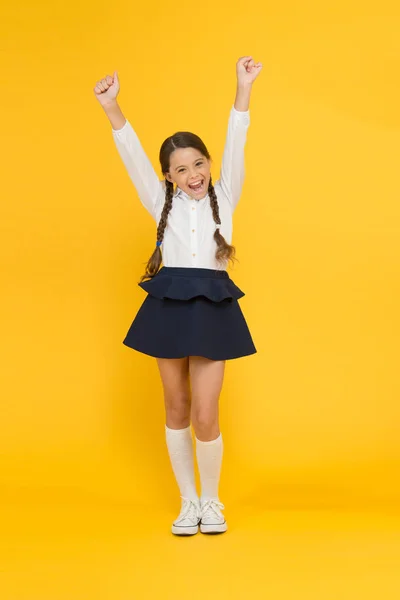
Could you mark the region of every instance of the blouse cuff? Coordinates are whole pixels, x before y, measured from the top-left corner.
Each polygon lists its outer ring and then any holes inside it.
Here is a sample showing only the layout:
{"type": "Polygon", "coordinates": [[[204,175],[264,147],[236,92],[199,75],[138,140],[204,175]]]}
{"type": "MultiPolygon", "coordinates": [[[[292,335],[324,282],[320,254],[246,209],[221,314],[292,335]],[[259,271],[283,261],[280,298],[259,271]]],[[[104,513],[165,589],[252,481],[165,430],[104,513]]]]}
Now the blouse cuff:
{"type": "Polygon", "coordinates": [[[126,118],[126,121],[124,125],[123,124],[122,128],[116,130],[112,128],[111,128],[113,133],[118,133],[123,131],[128,125],[128,121],[126,118]]]}
{"type": "Polygon", "coordinates": [[[248,116],[250,112],[249,109],[245,111],[240,111],[235,108],[233,104],[232,107],[233,112],[234,112],[240,115],[246,115],[248,116]]]}

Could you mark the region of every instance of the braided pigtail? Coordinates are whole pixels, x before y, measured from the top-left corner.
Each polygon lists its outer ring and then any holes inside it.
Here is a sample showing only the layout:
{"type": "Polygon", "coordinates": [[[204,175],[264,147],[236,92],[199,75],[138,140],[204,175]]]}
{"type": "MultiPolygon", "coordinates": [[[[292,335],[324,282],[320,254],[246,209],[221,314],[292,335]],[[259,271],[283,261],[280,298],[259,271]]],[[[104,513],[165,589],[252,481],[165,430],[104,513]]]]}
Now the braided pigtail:
{"type": "Polygon", "coordinates": [[[166,228],[168,216],[172,207],[173,199],[173,183],[165,180],[166,187],[165,202],[157,229],[157,238],[156,247],[146,266],[146,272],[141,278],[141,282],[146,279],[151,279],[159,271],[162,261],[162,255],[160,247],[163,241],[165,228],[166,228]]]}
{"type": "Polygon", "coordinates": [[[216,224],[216,229],[214,234],[214,238],[217,244],[216,257],[217,261],[221,263],[228,261],[234,262],[235,258],[235,247],[228,244],[220,232],[219,226],[221,222],[219,214],[219,207],[214,187],[212,183],[212,178],[210,177],[208,192],[214,220],[216,224]]]}

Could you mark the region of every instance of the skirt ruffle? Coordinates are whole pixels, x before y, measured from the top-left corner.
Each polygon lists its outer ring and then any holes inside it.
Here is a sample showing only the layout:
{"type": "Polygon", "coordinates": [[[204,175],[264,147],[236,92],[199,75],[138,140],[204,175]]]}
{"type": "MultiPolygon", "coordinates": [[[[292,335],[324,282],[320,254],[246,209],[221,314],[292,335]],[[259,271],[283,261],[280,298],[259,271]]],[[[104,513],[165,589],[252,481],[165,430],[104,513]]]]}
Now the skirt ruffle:
{"type": "Polygon", "coordinates": [[[237,300],[244,296],[244,292],[237,287],[226,272],[209,269],[193,268],[164,267],[152,279],[139,284],[148,294],[137,314],[123,342],[126,346],[148,355],[159,358],[181,358],[189,356],[203,356],[212,360],[228,360],[256,353],[256,349],[246,322],[237,300]]]}
{"type": "Polygon", "coordinates": [[[231,279],[226,271],[215,271],[207,269],[170,268],[163,267],[156,276],[149,280],[139,284],[146,292],[155,297],[161,299],[169,298],[179,300],[189,300],[196,297],[203,296],[214,302],[220,302],[225,299],[230,298],[239,299],[245,295],[243,291],[239,289],[231,279]]]}

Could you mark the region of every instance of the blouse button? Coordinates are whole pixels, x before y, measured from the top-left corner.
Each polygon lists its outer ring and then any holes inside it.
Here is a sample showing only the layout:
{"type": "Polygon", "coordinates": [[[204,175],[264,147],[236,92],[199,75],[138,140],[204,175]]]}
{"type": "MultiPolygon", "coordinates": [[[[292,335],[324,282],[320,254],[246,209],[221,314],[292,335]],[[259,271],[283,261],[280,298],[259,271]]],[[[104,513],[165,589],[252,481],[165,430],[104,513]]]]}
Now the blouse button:
{"type": "Polygon", "coordinates": [[[195,229],[192,229],[192,232],[195,232],[195,229]]]}
{"type": "Polygon", "coordinates": [[[195,257],[196,255],[194,252],[192,256],[195,257]]]}
{"type": "Polygon", "coordinates": [[[192,210],[195,210],[195,207],[192,207],[192,210]]]}

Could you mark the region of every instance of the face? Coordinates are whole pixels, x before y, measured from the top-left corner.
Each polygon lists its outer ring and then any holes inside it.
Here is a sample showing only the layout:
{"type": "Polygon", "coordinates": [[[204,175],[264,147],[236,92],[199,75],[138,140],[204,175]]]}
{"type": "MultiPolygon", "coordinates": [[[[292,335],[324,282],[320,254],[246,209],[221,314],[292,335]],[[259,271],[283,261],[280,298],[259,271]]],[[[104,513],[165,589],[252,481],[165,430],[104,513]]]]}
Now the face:
{"type": "Polygon", "coordinates": [[[200,199],[207,195],[210,178],[210,173],[211,161],[202,155],[200,151],[193,148],[180,148],[175,150],[170,156],[170,169],[166,176],[169,181],[174,183],[181,189],[194,199],[200,199]]]}

